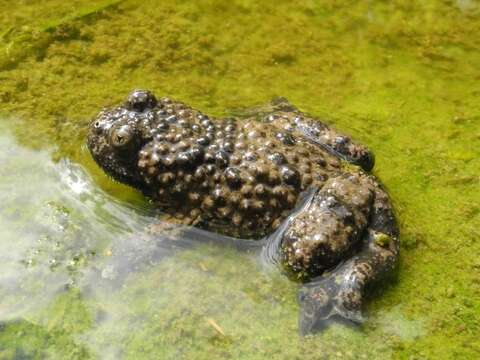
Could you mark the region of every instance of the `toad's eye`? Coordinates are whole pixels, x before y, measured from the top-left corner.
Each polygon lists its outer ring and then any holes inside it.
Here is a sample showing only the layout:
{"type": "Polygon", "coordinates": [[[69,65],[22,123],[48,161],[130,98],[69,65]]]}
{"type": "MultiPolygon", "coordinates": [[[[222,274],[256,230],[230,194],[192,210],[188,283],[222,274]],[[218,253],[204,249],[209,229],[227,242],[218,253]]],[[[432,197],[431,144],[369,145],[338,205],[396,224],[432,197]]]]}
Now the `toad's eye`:
{"type": "Polygon", "coordinates": [[[110,135],[110,141],[113,146],[118,147],[122,147],[130,143],[133,138],[134,132],[131,126],[127,125],[121,125],[123,126],[116,127],[111,130],[110,135]]]}
{"type": "Polygon", "coordinates": [[[148,109],[152,109],[157,105],[157,101],[154,95],[150,91],[144,90],[134,90],[128,97],[126,101],[125,105],[127,109],[133,111],[142,112],[148,109]]]}

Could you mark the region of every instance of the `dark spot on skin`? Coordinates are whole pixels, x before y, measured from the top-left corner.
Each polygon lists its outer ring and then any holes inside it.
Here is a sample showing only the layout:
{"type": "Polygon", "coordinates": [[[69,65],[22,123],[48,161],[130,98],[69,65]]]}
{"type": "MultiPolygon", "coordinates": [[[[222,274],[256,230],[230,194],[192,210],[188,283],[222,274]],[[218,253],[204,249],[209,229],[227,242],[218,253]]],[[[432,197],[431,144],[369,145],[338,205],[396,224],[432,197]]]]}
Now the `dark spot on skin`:
{"type": "Polygon", "coordinates": [[[207,153],[206,151],[204,158],[205,162],[210,163],[211,163],[215,162],[215,154],[213,152],[209,151],[207,153]]]}
{"type": "Polygon", "coordinates": [[[160,122],[159,122],[156,128],[158,130],[164,132],[162,131],[167,131],[169,128],[169,124],[167,122],[163,121],[162,121],[160,122]]]}
{"type": "Polygon", "coordinates": [[[207,174],[211,175],[212,174],[214,173],[216,169],[215,165],[211,164],[207,164],[205,167],[207,172],[207,174]]]}
{"type": "Polygon", "coordinates": [[[241,194],[246,198],[248,198],[252,196],[253,188],[251,185],[247,184],[245,185],[243,185],[241,189],[241,194]]]}
{"type": "Polygon", "coordinates": [[[287,145],[291,146],[295,144],[295,140],[293,136],[289,133],[285,132],[280,132],[276,134],[276,138],[280,141],[286,145],[287,145]]]}
{"type": "Polygon", "coordinates": [[[176,162],[179,166],[191,165],[193,161],[193,157],[187,152],[182,152],[178,154],[177,153],[176,162]]]}
{"type": "Polygon", "coordinates": [[[224,130],[226,130],[224,131],[228,133],[232,133],[234,132],[236,128],[234,124],[230,124],[226,126],[225,126],[224,130]]]}
{"type": "Polygon", "coordinates": [[[214,199],[216,204],[220,206],[224,205],[226,201],[227,193],[223,187],[219,186],[217,186],[212,193],[212,198],[214,199]]]}
{"type": "Polygon", "coordinates": [[[281,182],[279,181],[281,180],[277,170],[275,169],[273,169],[269,172],[268,177],[268,183],[272,185],[275,185],[281,182]]]}
{"type": "Polygon", "coordinates": [[[216,165],[222,168],[225,167],[227,167],[229,162],[229,156],[227,152],[221,150],[215,153],[215,161],[216,165]]]}
{"type": "Polygon", "coordinates": [[[268,155],[268,159],[274,163],[274,164],[279,165],[285,164],[287,161],[287,160],[283,154],[276,152],[275,153],[268,155]]]}
{"type": "Polygon", "coordinates": [[[177,117],[174,115],[172,115],[168,117],[167,116],[166,121],[171,124],[172,124],[176,122],[177,121],[177,117]]]}
{"type": "Polygon", "coordinates": [[[226,180],[230,186],[234,188],[238,188],[241,185],[242,181],[240,171],[236,168],[235,168],[230,167],[225,170],[225,176],[226,180]]]}
{"type": "Polygon", "coordinates": [[[325,167],[327,164],[326,160],[321,158],[317,159],[316,158],[316,163],[322,167],[325,167]]]}
{"type": "Polygon", "coordinates": [[[205,167],[204,166],[200,166],[195,170],[194,177],[199,181],[203,181],[207,175],[207,171],[205,167]]]}
{"type": "Polygon", "coordinates": [[[288,189],[284,186],[277,186],[273,188],[273,195],[280,199],[286,199],[288,195],[288,189]]]}
{"type": "Polygon", "coordinates": [[[264,164],[257,164],[250,167],[251,171],[255,177],[258,181],[258,182],[262,182],[267,181],[269,172],[269,168],[268,167],[263,165],[264,164]]]}
{"type": "Polygon", "coordinates": [[[282,166],[280,170],[280,172],[281,176],[285,183],[294,186],[299,186],[300,182],[300,176],[299,172],[295,169],[289,166],[282,166]]]}
{"type": "Polygon", "coordinates": [[[209,138],[205,136],[201,136],[203,137],[200,137],[195,141],[200,145],[206,146],[210,144],[210,138],[209,138]]]}
{"type": "Polygon", "coordinates": [[[203,148],[198,146],[193,146],[188,152],[191,156],[194,162],[196,163],[200,163],[203,161],[205,153],[203,148]]]}
{"type": "Polygon", "coordinates": [[[233,143],[229,142],[225,142],[221,145],[221,149],[226,152],[231,153],[235,150],[234,149],[233,143]]]}

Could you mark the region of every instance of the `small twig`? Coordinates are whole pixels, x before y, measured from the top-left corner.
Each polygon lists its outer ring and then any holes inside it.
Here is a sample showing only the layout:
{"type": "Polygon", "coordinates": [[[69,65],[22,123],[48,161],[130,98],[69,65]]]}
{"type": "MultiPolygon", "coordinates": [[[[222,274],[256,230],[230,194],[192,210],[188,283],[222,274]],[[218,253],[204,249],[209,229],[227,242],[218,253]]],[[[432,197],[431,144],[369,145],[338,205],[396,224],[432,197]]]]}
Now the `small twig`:
{"type": "Polygon", "coordinates": [[[207,322],[207,323],[213,327],[219,334],[225,337],[226,335],[222,328],[215,322],[216,321],[208,317],[207,322]]]}

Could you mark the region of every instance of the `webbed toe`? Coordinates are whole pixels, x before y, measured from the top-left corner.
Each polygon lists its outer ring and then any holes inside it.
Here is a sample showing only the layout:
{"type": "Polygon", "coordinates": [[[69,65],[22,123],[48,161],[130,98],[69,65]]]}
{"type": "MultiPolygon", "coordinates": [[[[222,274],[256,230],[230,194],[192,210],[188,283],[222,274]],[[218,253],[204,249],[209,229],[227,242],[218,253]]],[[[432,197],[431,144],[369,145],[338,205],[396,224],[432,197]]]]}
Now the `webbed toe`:
{"type": "Polygon", "coordinates": [[[299,331],[302,336],[308,335],[322,330],[334,319],[346,322],[352,322],[358,324],[363,323],[364,319],[361,308],[362,306],[362,295],[360,291],[353,291],[347,292],[347,289],[342,289],[345,279],[334,272],[333,273],[317,278],[301,287],[298,300],[300,308],[299,321],[299,331]]]}

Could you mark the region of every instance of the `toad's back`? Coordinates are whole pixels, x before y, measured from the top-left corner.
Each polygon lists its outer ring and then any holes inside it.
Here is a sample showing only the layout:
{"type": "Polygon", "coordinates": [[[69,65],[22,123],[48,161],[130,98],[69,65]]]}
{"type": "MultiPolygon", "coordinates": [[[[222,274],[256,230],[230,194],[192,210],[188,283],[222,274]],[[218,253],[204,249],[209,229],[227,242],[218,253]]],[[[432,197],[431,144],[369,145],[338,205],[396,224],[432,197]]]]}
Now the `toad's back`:
{"type": "Polygon", "coordinates": [[[142,132],[152,138],[139,153],[138,168],[148,187],[148,192],[164,210],[178,217],[196,217],[200,215],[219,231],[233,236],[257,238],[273,231],[294,207],[303,191],[312,185],[319,189],[329,177],[340,172],[340,159],[307,139],[292,125],[301,115],[295,111],[278,111],[262,114],[260,121],[255,117],[243,119],[211,119],[183,104],[163,98],[151,116],[142,122],[142,132]]]}

